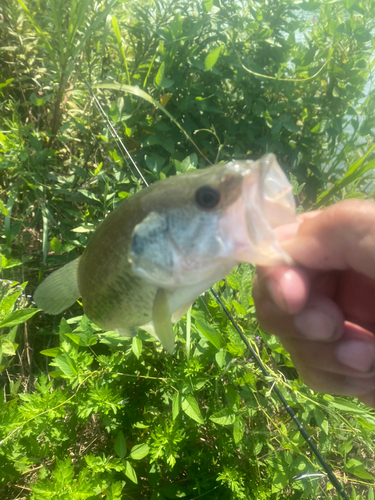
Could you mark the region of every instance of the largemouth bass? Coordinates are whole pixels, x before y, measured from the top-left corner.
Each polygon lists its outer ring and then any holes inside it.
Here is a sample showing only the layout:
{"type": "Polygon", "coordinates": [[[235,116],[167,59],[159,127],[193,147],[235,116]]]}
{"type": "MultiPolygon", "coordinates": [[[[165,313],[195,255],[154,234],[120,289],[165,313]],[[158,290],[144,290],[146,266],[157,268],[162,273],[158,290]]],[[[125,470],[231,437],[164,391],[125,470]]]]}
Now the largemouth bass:
{"type": "Polygon", "coordinates": [[[245,262],[263,265],[278,264],[288,261],[288,257],[280,247],[273,229],[277,226],[295,221],[295,205],[291,186],[273,154],[269,154],[256,161],[235,161],[172,177],[159,181],[129,197],[99,225],[81,256],[50,275],[37,289],[34,296],[37,306],[51,314],[59,314],[81,297],[85,314],[102,329],[115,331],[122,335],[131,336],[137,334],[137,327],[143,328],[157,337],[168,352],[173,353],[175,343],[172,322],[178,321],[197,297],[218,280],[224,278],[238,263],[245,262]]]}

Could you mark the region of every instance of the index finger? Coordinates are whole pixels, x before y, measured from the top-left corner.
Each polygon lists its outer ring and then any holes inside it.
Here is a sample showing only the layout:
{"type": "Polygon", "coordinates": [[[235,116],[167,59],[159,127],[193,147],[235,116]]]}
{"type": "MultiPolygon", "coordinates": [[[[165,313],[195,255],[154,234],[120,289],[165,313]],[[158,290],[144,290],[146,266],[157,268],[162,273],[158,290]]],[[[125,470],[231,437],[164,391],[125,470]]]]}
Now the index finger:
{"type": "Polygon", "coordinates": [[[329,270],[341,270],[350,268],[375,279],[375,203],[370,201],[356,200],[347,200],[327,208],[311,218],[307,218],[299,225],[296,235],[291,239],[282,242],[282,246],[291,257],[298,263],[310,269],[329,270]]]}

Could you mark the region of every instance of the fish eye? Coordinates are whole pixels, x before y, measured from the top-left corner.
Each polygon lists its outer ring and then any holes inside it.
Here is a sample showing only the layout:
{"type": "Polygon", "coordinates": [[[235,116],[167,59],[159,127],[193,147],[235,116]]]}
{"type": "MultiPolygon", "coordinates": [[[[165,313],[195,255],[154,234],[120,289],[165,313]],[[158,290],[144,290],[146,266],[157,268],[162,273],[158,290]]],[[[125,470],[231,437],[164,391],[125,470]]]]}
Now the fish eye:
{"type": "Polygon", "coordinates": [[[209,186],[202,186],[196,191],[195,195],[195,199],[197,203],[201,208],[210,209],[215,208],[218,204],[220,200],[220,192],[217,190],[209,186]]]}

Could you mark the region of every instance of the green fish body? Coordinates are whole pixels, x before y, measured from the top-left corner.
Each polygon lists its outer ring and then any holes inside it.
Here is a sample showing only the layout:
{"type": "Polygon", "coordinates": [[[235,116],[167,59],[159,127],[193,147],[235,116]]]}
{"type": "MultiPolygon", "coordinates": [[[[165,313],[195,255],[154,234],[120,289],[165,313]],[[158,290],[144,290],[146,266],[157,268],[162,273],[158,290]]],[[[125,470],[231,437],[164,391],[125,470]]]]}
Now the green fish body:
{"type": "Polygon", "coordinates": [[[116,331],[122,335],[134,336],[139,326],[155,335],[170,353],[174,351],[174,336],[172,326],[186,311],[192,302],[211,285],[226,275],[241,261],[264,265],[285,262],[289,259],[279,246],[273,229],[277,226],[295,221],[295,207],[291,186],[272,153],[255,162],[249,160],[226,163],[159,181],[129,197],[101,223],[93,235],[81,257],[53,273],[37,288],[34,297],[36,304],[47,313],[58,314],[70,306],[81,296],[85,314],[103,329],[116,331]]]}

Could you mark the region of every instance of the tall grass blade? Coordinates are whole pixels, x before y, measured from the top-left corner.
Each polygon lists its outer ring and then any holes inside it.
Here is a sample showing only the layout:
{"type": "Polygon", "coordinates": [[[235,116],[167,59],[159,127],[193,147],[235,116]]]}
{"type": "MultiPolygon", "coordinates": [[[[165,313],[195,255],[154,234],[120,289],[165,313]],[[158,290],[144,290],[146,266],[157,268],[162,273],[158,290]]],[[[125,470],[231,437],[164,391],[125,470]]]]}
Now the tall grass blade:
{"type": "Polygon", "coordinates": [[[374,149],[375,145],[374,144],[360,160],[353,164],[345,176],[331,187],[320,195],[316,203],[316,206],[321,206],[326,204],[330,201],[332,197],[340,192],[344,188],[348,185],[360,179],[369,171],[375,167],[375,159],[372,160],[364,165],[363,166],[364,161],[368,156],[374,149]]]}
{"type": "Polygon", "coordinates": [[[152,69],[156,56],[156,53],[155,53],[149,65],[147,73],[143,83],[143,87],[145,88],[147,83],[148,78],[152,69]]]}
{"type": "Polygon", "coordinates": [[[187,312],[186,317],[186,357],[188,362],[189,362],[190,356],[191,334],[191,318],[192,306],[190,306],[187,312]]]}
{"type": "Polygon", "coordinates": [[[161,103],[152,98],[149,94],[137,87],[123,84],[115,83],[99,83],[92,86],[94,88],[106,89],[122,91],[128,93],[135,95],[142,98],[156,107],[164,113],[183,133],[187,138],[194,146],[203,158],[210,164],[213,164],[203,153],[198,146],[190,136],[174,117],[163,107],[161,103]]]}
{"type": "Polygon", "coordinates": [[[86,29],[78,44],[72,52],[68,68],[67,67],[67,72],[69,75],[72,71],[77,57],[82,51],[84,45],[90,36],[97,31],[98,31],[103,21],[108,15],[112,8],[114,7],[118,0],[112,0],[102,12],[98,16],[86,29]]]}
{"type": "Polygon", "coordinates": [[[64,63],[64,50],[65,44],[63,40],[61,25],[62,25],[61,2],[57,2],[56,0],[50,0],[49,4],[50,4],[54,26],[56,33],[59,49],[60,63],[60,67],[63,67],[64,63]]]}
{"type": "Polygon", "coordinates": [[[128,84],[130,85],[130,77],[127,64],[126,57],[122,41],[121,33],[119,27],[116,17],[113,14],[112,19],[112,24],[114,31],[118,44],[121,56],[123,60],[124,66],[126,71],[127,79],[128,84]]]}
{"type": "Polygon", "coordinates": [[[44,214],[43,216],[43,235],[42,239],[43,259],[43,267],[45,264],[47,259],[48,249],[48,228],[49,226],[48,219],[44,214]]]}
{"type": "Polygon", "coordinates": [[[71,5],[69,20],[68,32],[67,47],[67,52],[72,52],[73,50],[74,41],[76,37],[77,32],[87,18],[88,8],[91,0],[79,0],[77,3],[77,0],[72,0],[71,5]]]}
{"type": "Polygon", "coordinates": [[[18,186],[11,191],[11,192],[6,205],[7,214],[4,219],[4,230],[6,241],[6,246],[10,254],[10,249],[12,241],[11,238],[11,218],[13,206],[16,200],[18,193],[18,186]]]}
{"type": "Polygon", "coordinates": [[[34,18],[34,17],[22,0],[17,0],[17,1],[21,6],[34,28],[38,35],[44,45],[45,49],[47,50],[52,62],[54,62],[57,66],[58,64],[55,56],[55,52],[46,35],[42,29],[40,27],[34,18]]]}
{"type": "Polygon", "coordinates": [[[105,50],[108,36],[112,19],[112,15],[108,13],[105,23],[101,45],[101,54],[102,68],[102,72],[103,70],[103,64],[105,54],[105,50]]]}

